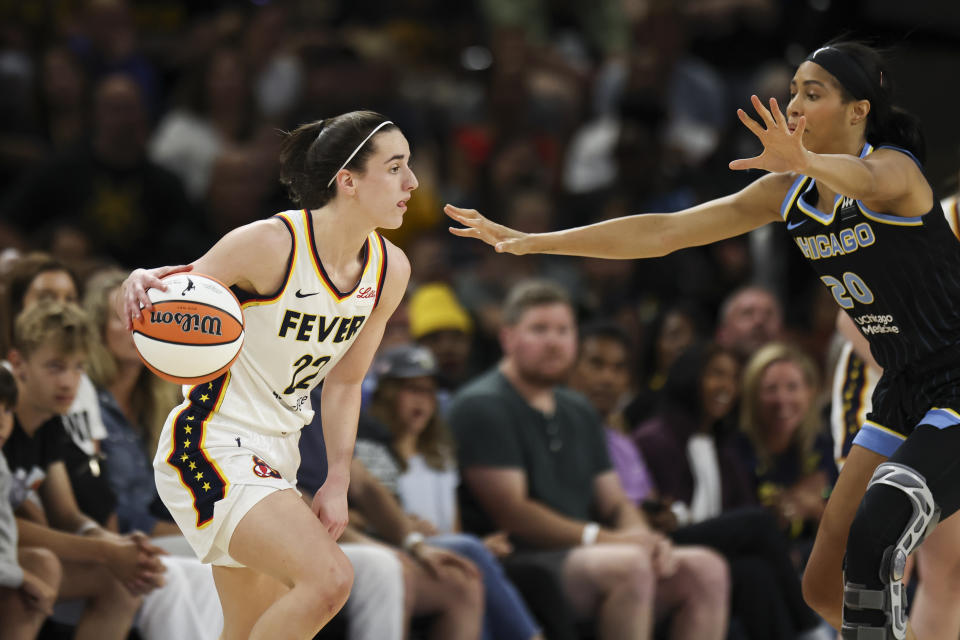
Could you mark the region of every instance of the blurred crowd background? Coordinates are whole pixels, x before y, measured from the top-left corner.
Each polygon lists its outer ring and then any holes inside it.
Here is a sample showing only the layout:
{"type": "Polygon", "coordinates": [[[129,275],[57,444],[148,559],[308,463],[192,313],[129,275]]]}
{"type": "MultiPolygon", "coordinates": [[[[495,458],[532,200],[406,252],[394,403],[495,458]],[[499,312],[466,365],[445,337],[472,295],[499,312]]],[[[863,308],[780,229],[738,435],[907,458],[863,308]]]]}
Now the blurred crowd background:
{"type": "Polygon", "coordinates": [[[528,231],[551,229],[628,213],[676,210],[737,189],[758,176],[727,170],[727,161],[755,153],[758,144],[734,116],[752,93],[785,99],[792,70],[813,48],[842,33],[888,48],[897,100],[923,119],[929,143],[928,176],[943,194],[955,190],[960,136],[956,130],[957,67],[960,63],[960,6],[950,2],[831,1],[741,0],[490,0],[452,3],[434,0],[378,1],[207,2],[90,0],[62,1],[17,0],[0,3],[0,247],[46,249],[84,275],[109,261],[128,268],[193,260],[228,229],[291,207],[277,180],[278,130],[354,109],[375,108],[396,121],[412,143],[414,168],[420,180],[403,228],[390,235],[413,259],[413,283],[448,280],[484,332],[496,326],[495,300],[515,279],[544,273],[566,284],[583,313],[617,317],[634,336],[671,300],[690,299],[709,323],[725,295],[743,283],[759,281],[776,292],[786,306],[787,325],[815,343],[833,326],[829,300],[777,228],[644,263],[494,256],[484,247],[448,236],[442,203],[478,208],[492,218],[528,231]]]}
{"type": "MultiPolygon", "coordinates": [[[[230,229],[293,207],[278,181],[280,131],[358,108],[379,111],[398,124],[411,143],[413,168],[419,180],[401,229],[385,234],[407,252],[413,269],[409,290],[384,339],[384,349],[414,341],[431,350],[438,367],[423,370],[441,413],[459,389],[501,360],[501,315],[506,294],[523,280],[548,279],[565,289],[586,332],[569,385],[584,393],[610,430],[626,434],[644,455],[642,425],[693,397],[690,419],[718,422],[741,437],[736,460],[751,487],[743,502],[771,506],[799,571],[858,415],[831,384],[837,354],[836,305],[778,224],[726,241],[646,261],[611,261],[544,256],[509,256],[448,234],[443,203],[480,209],[489,218],[527,232],[545,231],[632,213],[676,211],[739,189],[760,174],[729,171],[727,162],[759,152],[758,143],[735,117],[753,93],[787,102],[790,75],[809,52],[841,34],[887,49],[897,103],[921,117],[928,140],[926,171],[939,199],[958,191],[960,135],[956,114],[960,88],[960,4],[953,1],[833,0],[394,0],[275,0],[188,2],[184,0],[0,0],[0,275],[14,272],[30,252],[44,251],[70,271],[82,291],[90,277],[108,267],[148,267],[192,261],[230,229]],[[785,435],[792,460],[775,470],[759,445],[778,438],[753,431],[791,401],[800,405],[785,435]],[[786,400],[763,398],[767,375],[781,362],[792,363],[798,394],[786,400]],[[815,475],[815,504],[801,514],[783,497],[815,475]],[[606,341],[624,352],[611,364],[587,348],[606,341]],[[710,389],[711,363],[725,356],[719,391],[710,389]],[[719,347],[688,349],[714,339],[719,347]]],[[[142,452],[149,458],[159,422],[142,421],[142,452]]],[[[7,342],[16,303],[7,290],[3,341],[7,342]]],[[[638,503],[674,498],[662,485],[660,493],[631,495],[638,503]]],[[[368,407],[379,382],[375,370],[366,384],[368,407]]],[[[670,460],[647,456],[653,475],[670,460]]]]}

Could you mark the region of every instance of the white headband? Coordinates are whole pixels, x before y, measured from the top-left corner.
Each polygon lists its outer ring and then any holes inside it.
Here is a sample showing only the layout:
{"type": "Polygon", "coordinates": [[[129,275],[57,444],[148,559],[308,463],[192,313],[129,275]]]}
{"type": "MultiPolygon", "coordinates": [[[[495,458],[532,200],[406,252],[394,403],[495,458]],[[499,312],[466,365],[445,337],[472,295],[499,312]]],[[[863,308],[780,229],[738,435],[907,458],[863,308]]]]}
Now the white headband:
{"type": "Polygon", "coordinates": [[[366,143],[378,130],[387,125],[393,122],[388,120],[383,122],[374,128],[360,143],[347,158],[343,164],[333,175],[327,185],[327,187],[331,186],[336,178],[340,170],[343,170],[366,143]]]}

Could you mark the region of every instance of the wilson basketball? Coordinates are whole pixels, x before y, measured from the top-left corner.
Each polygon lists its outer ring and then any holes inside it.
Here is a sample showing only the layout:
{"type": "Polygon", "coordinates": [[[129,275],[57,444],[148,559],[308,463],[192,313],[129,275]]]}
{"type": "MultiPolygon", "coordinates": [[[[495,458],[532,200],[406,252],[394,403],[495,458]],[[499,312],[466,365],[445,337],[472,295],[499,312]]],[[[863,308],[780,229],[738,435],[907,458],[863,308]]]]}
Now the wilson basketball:
{"type": "Polygon", "coordinates": [[[150,289],[147,293],[153,305],[152,309],[142,309],[141,319],[133,322],[133,339],[140,356],[148,368],[164,379],[181,384],[197,384],[214,379],[228,370],[240,352],[244,337],[243,313],[238,300],[230,290],[216,279],[192,272],[170,275],[163,279],[167,291],[150,289]]]}

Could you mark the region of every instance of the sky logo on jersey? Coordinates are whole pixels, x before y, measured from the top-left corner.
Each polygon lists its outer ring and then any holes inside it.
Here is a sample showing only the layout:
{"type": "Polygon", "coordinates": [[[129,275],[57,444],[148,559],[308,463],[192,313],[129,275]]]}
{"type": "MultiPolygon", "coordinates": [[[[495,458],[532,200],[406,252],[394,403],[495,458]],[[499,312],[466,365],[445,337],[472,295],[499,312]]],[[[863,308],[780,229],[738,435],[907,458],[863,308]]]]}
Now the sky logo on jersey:
{"type": "Polygon", "coordinates": [[[875,234],[868,223],[864,222],[851,228],[843,229],[839,233],[821,234],[794,238],[804,256],[810,260],[815,260],[848,254],[871,245],[875,243],[875,234]]]}

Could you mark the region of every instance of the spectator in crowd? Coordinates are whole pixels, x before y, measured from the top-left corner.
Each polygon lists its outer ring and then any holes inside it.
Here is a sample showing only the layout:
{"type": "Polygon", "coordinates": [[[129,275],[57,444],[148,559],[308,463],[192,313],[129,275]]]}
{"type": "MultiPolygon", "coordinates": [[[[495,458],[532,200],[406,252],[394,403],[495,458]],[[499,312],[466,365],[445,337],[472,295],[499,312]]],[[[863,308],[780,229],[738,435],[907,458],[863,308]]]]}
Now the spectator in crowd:
{"type": "Polygon", "coordinates": [[[410,629],[411,620],[429,617],[425,631],[429,640],[478,640],[481,636],[484,607],[483,580],[475,565],[463,556],[430,543],[418,529],[418,522],[403,513],[394,496],[368,471],[359,458],[352,460],[349,495],[352,523],[343,537],[344,542],[376,545],[381,546],[385,543],[396,550],[403,567],[405,601],[403,629],[410,629]],[[360,530],[364,525],[375,538],[360,530]]]}
{"type": "MultiPolygon", "coordinates": [[[[3,215],[34,241],[49,245],[66,235],[58,232],[66,228],[77,233],[81,247],[69,250],[84,257],[103,254],[124,264],[157,263],[198,253],[195,246],[206,242],[199,234],[181,183],[175,176],[145,158],[149,121],[137,84],[127,76],[115,73],[104,78],[94,90],[92,138],[89,143],[54,158],[22,181],[0,206],[3,215]]],[[[57,246],[51,246],[52,252],[57,255],[57,246]]]]}
{"type": "Polygon", "coordinates": [[[775,342],[759,349],[748,362],[743,375],[740,427],[745,437],[741,441],[745,463],[752,473],[759,501],[774,510],[781,522],[794,540],[800,564],[804,562],[831,489],[838,476],[830,434],[822,422],[820,409],[816,400],[818,377],[815,364],[806,354],[787,344],[775,342]]]}
{"type": "Polygon", "coordinates": [[[151,117],[155,116],[160,107],[161,95],[160,81],[152,63],[139,46],[139,36],[132,9],[125,0],[101,0],[87,3],[83,7],[76,25],[77,30],[69,45],[84,64],[86,72],[94,83],[114,73],[121,73],[131,78],[136,84],[151,117]]]}
{"type": "Polygon", "coordinates": [[[700,317],[694,305],[688,302],[677,302],[665,308],[657,314],[649,324],[643,334],[638,365],[639,370],[636,394],[624,411],[630,425],[636,425],[652,416],[659,406],[659,398],[669,370],[676,358],[688,347],[703,336],[700,317]]]}
{"type": "Polygon", "coordinates": [[[141,531],[151,536],[180,535],[180,531],[160,501],[155,488],[151,460],[166,414],[179,402],[179,390],[175,385],[152,374],[139,357],[130,332],[126,330],[121,319],[113,312],[112,302],[127,274],[118,268],[96,273],[87,284],[84,304],[94,335],[91,346],[87,368],[97,391],[99,406],[107,434],[101,443],[106,456],[106,476],[116,500],[117,526],[120,532],[141,531]]]}
{"type": "MultiPolygon", "coordinates": [[[[616,471],[625,495],[635,505],[642,506],[645,500],[653,500],[656,496],[653,479],[644,456],[634,443],[631,434],[631,426],[623,412],[629,397],[632,369],[630,362],[630,341],[626,333],[618,326],[611,323],[597,322],[583,327],[580,332],[578,359],[569,379],[569,386],[586,397],[603,420],[608,453],[613,467],[616,471]]],[[[657,529],[665,529],[654,521],[650,521],[657,529]]]]}
{"type": "Polygon", "coordinates": [[[739,395],[739,364],[733,352],[718,345],[695,344],[682,352],[672,364],[663,388],[660,405],[653,417],[636,427],[633,434],[637,445],[645,455],[656,485],[668,500],[669,507],[680,526],[700,522],[730,510],[757,503],[751,480],[743,465],[731,432],[736,426],[733,415],[739,395]]]}
{"type": "Polygon", "coordinates": [[[758,286],[747,286],[732,292],[721,305],[715,339],[719,344],[734,351],[742,362],[746,362],[758,349],[768,343],[783,338],[783,315],[782,306],[772,293],[758,286]]]}
{"type": "Polygon", "coordinates": [[[215,49],[193,69],[188,70],[179,90],[178,104],[165,115],[158,125],[149,145],[150,158],[175,174],[181,179],[191,200],[198,203],[206,196],[214,163],[222,152],[248,140],[254,132],[256,115],[248,72],[241,52],[234,48],[223,46],[215,49]]]}
{"type": "MultiPolygon", "coordinates": [[[[155,496],[153,477],[148,463],[142,468],[134,443],[124,443],[135,428],[118,424],[126,420],[110,393],[101,388],[98,393],[108,437],[98,443],[108,454],[97,469],[104,486],[95,487],[89,483],[89,466],[74,464],[78,456],[75,443],[61,432],[59,445],[71,489],[79,483],[86,483],[83,491],[72,490],[77,508],[110,532],[126,535],[179,535],[179,530],[170,523],[160,527],[144,496],[155,496]]],[[[162,640],[169,635],[189,634],[205,640],[216,638],[222,626],[222,616],[210,568],[202,564],[193,555],[163,555],[160,559],[164,570],[164,583],[158,588],[146,594],[135,618],[135,628],[145,640],[162,640]]],[[[91,333],[86,360],[100,376],[113,359],[124,364],[123,354],[115,356],[102,346],[105,331],[101,330],[103,318],[117,319],[114,313],[105,314],[108,295],[113,289],[103,292],[102,279],[88,293],[88,298],[100,298],[101,313],[89,327],[91,333]]],[[[122,348],[125,340],[130,343],[127,359],[131,356],[140,364],[139,359],[133,351],[131,335],[125,331],[114,331],[112,343],[122,348]]],[[[145,401],[135,388],[128,405],[145,413],[152,399],[145,401]]],[[[80,616],[76,610],[57,611],[57,618],[69,624],[80,616]]],[[[123,379],[137,383],[138,375],[126,370],[123,379]]],[[[158,385],[173,386],[150,376],[158,385]]],[[[156,510],[162,518],[166,510],[156,510]]],[[[172,544],[172,550],[185,546],[172,544]]],[[[147,420],[142,414],[134,419],[147,420]]],[[[174,402],[175,395],[166,401],[174,402]]]]}
{"type": "Polygon", "coordinates": [[[379,383],[368,413],[389,433],[385,443],[387,467],[383,475],[385,481],[395,480],[393,488],[400,505],[416,522],[430,544],[456,552],[475,563],[483,576],[485,591],[485,612],[483,637],[490,640],[525,640],[542,637],[521,596],[507,578],[497,558],[508,554],[513,550],[503,531],[494,533],[481,540],[471,535],[460,533],[460,520],[457,504],[457,489],[459,481],[452,438],[438,411],[437,385],[438,365],[431,351],[421,346],[403,345],[385,351],[373,364],[379,383]]]}
{"type": "Polygon", "coordinates": [[[79,61],[67,47],[55,46],[46,51],[42,59],[39,93],[39,110],[41,114],[43,131],[47,144],[52,151],[59,152],[65,151],[82,142],[88,129],[90,117],[88,79],[79,61]]]}
{"type": "Polygon", "coordinates": [[[595,618],[598,638],[651,637],[655,622],[669,613],[670,638],[723,638],[727,629],[729,577],[725,561],[707,548],[673,548],[666,537],[650,529],[639,509],[626,496],[608,457],[600,419],[582,396],[557,386],[566,379],[576,357],[576,330],[571,300],[561,288],[546,282],[530,281],[513,288],[504,305],[501,339],[505,355],[500,365],[460,390],[451,403],[448,417],[456,438],[465,488],[464,518],[467,529],[482,534],[505,529],[519,549],[533,552],[553,570],[573,610],[582,618],[595,618]]]}
{"type": "MultiPolygon", "coordinates": [[[[107,435],[102,419],[96,391],[85,371],[81,377],[75,398],[68,411],[62,415],[63,426],[70,438],[61,449],[60,454],[70,477],[74,494],[81,499],[86,498],[90,510],[85,512],[97,521],[105,521],[114,510],[113,496],[103,469],[103,454],[100,443],[107,435]]],[[[36,252],[21,257],[15,261],[5,279],[2,307],[10,313],[4,313],[1,343],[8,346],[12,340],[13,320],[25,309],[45,299],[62,303],[73,303],[79,301],[79,286],[73,272],[62,262],[44,253],[36,252]]]]}
{"type": "Polygon", "coordinates": [[[17,514],[21,545],[46,547],[56,554],[62,564],[63,574],[59,599],[84,599],[87,605],[76,627],[76,638],[125,638],[141,601],[140,595],[153,590],[163,583],[163,567],[157,557],[159,549],[151,545],[144,534],[121,536],[106,531],[78,509],[68,475],[59,453],[64,436],[60,415],[73,401],[85,359],[90,337],[85,315],[75,305],[41,302],[27,309],[18,317],[9,358],[19,388],[13,433],[4,445],[4,453],[15,477],[12,501],[17,514]]]}
{"type": "MultiPolygon", "coordinates": [[[[339,542],[351,561],[364,560],[378,565],[355,567],[354,587],[345,607],[350,640],[400,640],[399,632],[406,633],[414,616],[428,616],[432,618],[426,630],[429,638],[439,640],[477,640],[480,636],[483,608],[482,582],[475,566],[467,560],[451,552],[425,543],[413,520],[405,515],[394,497],[356,456],[351,463],[348,496],[350,523],[339,542]],[[390,594],[378,594],[375,583],[361,581],[364,576],[374,579],[395,564],[383,565],[378,550],[389,549],[394,561],[399,558],[403,584],[399,614],[390,594]],[[387,597],[381,604],[376,601],[377,597],[387,597]]],[[[311,463],[302,464],[298,472],[298,483],[305,496],[312,495],[325,481],[327,470],[320,411],[316,412],[312,423],[302,431],[299,445],[302,459],[311,463]]],[[[318,396],[322,391],[322,385],[312,392],[318,396]]]]}
{"type": "Polygon", "coordinates": [[[421,285],[411,295],[409,305],[410,336],[418,343],[428,348],[436,359],[438,368],[437,383],[445,397],[457,389],[467,378],[471,370],[471,351],[473,324],[470,315],[460,303],[451,287],[443,283],[434,282],[421,285]]]}
{"type": "MultiPolygon", "coordinates": [[[[10,501],[12,477],[4,455],[0,450],[0,618],[4,622],[0,637],[16,640],[34,640],[44,620],[52,611],[60,586],[61,566],[55,555],[47,549],[28,547],[18,548],[17,526],[10,501]]],[[[0,366],[0,449],[12,432],[17,395],[17,386],[12,374],[4,367],[0,366]]]]}
{"type": "Polygon", "coordinates": [[[803,601],[799,578],[790,556],[787,541],[771,514],[759,506],[736,446],[733,415],[739,393],[739,364],[733,353],[717,345],[699,344],[689,348],[675,360],[665,384],[661,407],[657,414],[634,432],[637,445],[649,461],[655,485],[665,500],[659,508],[674,518],[673,541],[704,544],[723,553],[732,567],[734,616],[748,638],[795,638],[801,633],[816,634],[819,620],[803,601]]]}

